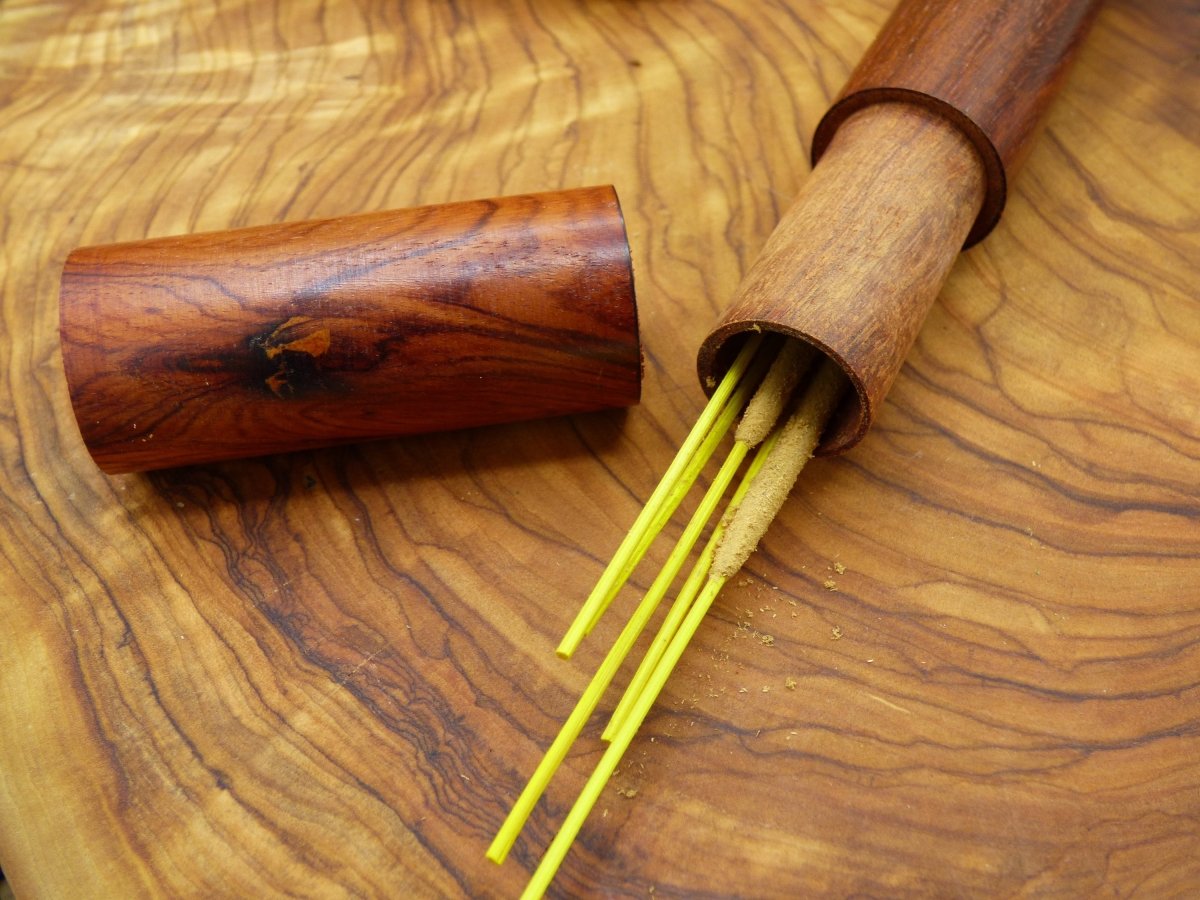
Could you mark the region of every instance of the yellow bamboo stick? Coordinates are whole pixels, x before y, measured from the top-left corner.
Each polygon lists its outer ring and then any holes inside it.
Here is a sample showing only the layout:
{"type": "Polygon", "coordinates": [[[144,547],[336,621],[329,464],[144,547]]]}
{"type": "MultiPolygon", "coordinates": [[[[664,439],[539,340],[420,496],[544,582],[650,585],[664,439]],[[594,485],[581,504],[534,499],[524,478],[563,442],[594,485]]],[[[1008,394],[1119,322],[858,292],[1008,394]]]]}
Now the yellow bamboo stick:
{"type": "MultiPolygon", "coordinates": [[[[736,442],[716,475],[660,572],[604,659],[510,811],[486,853],[487,857],[498,864],[504,860],[540,797],[598,704],[602,696],[691,553],[750,448],[744,442],[736,442]]],[[[709,459],[746,402],[757,381],[753,369],[734,392],[696,454],[696,458],[709,459]]],[[[744,480],[738,491],[744,494],[747,485],[744,480]]],[[[765,360],[757,362],[755,368],[765,368],[765,360]]]]}
{"type": "Polygon", "coordinates": [[[777,430],[769,436],[752,460],[743,478],[660,626],[659,630],[617,705],[602,735],[602,740],[611,741],[638,697],[642,693],[649,678],[706,580],[716,551],[729,522],[736,512],[754,480],[766,462],[769,453],[778,439],[777,430]]]}
{"type": "Polygon", "coordinates": [[[556,652],[562,658],[570,658],[583,638],[595,624],[599,615],[610,603],[649,546],[650,540],[665,524],[683,497],[677,488],[690,463],[714,424],[726,407],[738,383],[749,368],[762,341],[762,335],[753,335],[746,343],[707,404],[670,466],[566,632],[556,652]]]}
{"type": "Polygon", "coordinates": [[[604,693],[682,567],[735,475],[749,448],[739,442],[734,446],[688,524],[663,568],[603,660],[497,833],[486,854],[494,863],[503,862],[537,802],[595,709],[604,693]]]}
{"type": "Polygon", "coordinates": [[[537,900],[543,896],[583,824],[618,765],[701,621],[727,579],[713,575],[708,581],[632,708],[628,717],[606,750],[521,896],[523,900],[537,900]]]}

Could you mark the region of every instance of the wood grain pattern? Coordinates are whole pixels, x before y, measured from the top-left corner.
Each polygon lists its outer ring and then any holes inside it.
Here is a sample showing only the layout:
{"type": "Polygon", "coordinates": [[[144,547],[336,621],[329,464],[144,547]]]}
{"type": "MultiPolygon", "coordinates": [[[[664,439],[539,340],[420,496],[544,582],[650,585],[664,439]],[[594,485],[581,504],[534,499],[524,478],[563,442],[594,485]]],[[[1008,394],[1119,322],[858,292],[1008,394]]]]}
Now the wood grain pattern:
{"type": "Polygon", "coordinates": [[[864,438],[944,282],[985,199],[985,170],[972,142],[942,116],[909,103],[882,103],[864,108],[844,124],[741,283],[716,329],[703,341],[697,358],[701,381],[714,386],[729,364],[730,354],[750,333],[765,330],[786,334],[810,342],[837,363],[853,384],[822,438],[820,454],[842,453],[864,438]]]}
{"type": "Polygon", "coordinates": [[[611,186],[484,200],[78,249],[67,258],[60,295],[60,330],[64,368],[81,434],[97,464],[109,474],[210,462],[366,440],[601,410],[638,402],[641,366],[631,261],[617,198],[611,186]]]}
{"type": "Polygon", "coordinates": [[[994,228],[1004,208],[1009,184],[1020,168],[1049,105],[1061,87],[1099,9],[1099,0],[901,0],[815,132],[812,158],[817,162],[842,124],[857,111],[875,103],[893,101],[922,104],[954,121],[977,147],[987,173],[987,189],[980,215],[968,238],[968,245],[977,243],[994,228]]]}
{"type": "MultiPolygon", "coordinates": [[[[18,896],[515,896],[596,756],[573,756],[504,867],[483,860],[488,841],[633,598],[624,595],[570,664],[554,658],[556,641],[700,407],[694,353],[806,177],[803,143],[890,11],[890,2],[574,2],[113,4],[9,3],[0,8],[0,226],[4,234],[0,547],[7,632],[0,649],[0,864],[18,896]],[[55,338],[59,270],[75,246],[595,184],[616,184],[630,231],[648,362],[638,409],[137,476],[102,477],[76,435],[55,338]]],[[[721,597],[556,882],[557,896],[734,896],[1185,895],[1200,879],[1200,611],[1195,590],[1200,544],[1200,220],[1195,3],[1109,0],[993,234],[958,261],[867,439],[844,457],[815,461],[748,568],[721,597]]]]}

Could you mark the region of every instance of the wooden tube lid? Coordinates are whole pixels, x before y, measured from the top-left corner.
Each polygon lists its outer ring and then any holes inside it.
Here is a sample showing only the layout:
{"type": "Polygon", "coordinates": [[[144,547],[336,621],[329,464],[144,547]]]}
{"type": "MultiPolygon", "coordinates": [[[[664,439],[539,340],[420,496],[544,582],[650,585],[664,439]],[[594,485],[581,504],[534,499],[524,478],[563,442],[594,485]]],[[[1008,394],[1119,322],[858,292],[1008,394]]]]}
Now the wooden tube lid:
{"type": "Polygon", "coordinates": [[[61,283],[60,340],[71,401],[84,442],[101,470],[116,473],[194,464],[365,440],[635,405],[640,395],[641,357],[630,253],[619,203],[612,187],[597,187],[77,249],[66,260],[61,283]]]}

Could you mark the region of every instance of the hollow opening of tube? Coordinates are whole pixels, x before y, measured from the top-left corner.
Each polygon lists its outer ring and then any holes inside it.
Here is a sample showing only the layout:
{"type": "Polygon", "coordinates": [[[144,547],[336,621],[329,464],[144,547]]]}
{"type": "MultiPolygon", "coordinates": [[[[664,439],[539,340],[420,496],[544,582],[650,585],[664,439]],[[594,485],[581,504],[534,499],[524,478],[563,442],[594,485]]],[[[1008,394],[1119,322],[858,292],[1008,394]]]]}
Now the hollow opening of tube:
{"type": "Polygon", "coordinates": [[[853,447],[865,434],[870,423],[870,411],[864,387],[843,359],[826,346],[802,333],[776,325],[756,322],[733,322],[726,324],[711,335],[702,345],[698,356],[697,367],[701,384],[707,396],[711,394],[749,337],[761,333],[779,334],[811,345],[840,368],[853,387],[853,391],[846,391],[814,454],[820,456],[836,455],[853,447]]]}

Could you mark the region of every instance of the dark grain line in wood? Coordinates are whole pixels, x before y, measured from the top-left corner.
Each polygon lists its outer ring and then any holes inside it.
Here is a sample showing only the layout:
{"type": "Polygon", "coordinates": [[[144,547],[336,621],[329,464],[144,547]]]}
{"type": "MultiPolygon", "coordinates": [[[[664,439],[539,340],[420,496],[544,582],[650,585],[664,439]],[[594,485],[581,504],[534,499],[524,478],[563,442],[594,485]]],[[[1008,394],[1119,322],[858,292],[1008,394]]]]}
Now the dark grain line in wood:
{"type": "Polygon", "coordinates": [[[636,402],[641,375],[631,269],[620,213],[613,190],[599,188],[112,246],[77,250],[67,259],[60,306],[64,359],[79,427],[94,458],[109,473],[189,464],[371,438],[586,411],[636,402]]]}

